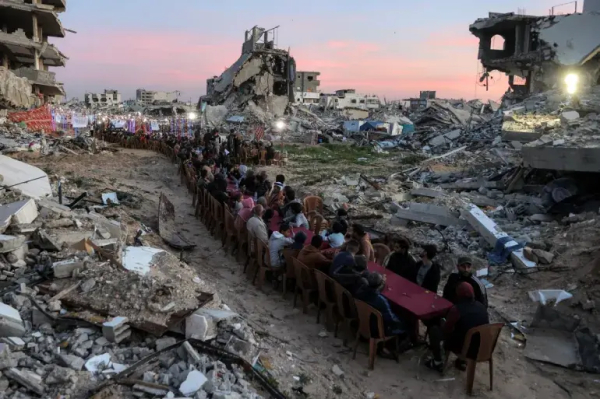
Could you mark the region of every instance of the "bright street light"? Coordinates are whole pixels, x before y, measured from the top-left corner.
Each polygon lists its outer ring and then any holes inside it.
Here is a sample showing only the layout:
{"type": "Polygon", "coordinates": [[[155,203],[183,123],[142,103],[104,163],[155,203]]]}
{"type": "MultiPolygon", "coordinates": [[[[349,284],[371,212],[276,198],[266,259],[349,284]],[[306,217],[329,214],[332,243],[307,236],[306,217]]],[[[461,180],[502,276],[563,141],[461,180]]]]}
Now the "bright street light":
{"type": "Polygon", "coordinates": [[[188,113],[188,119],[193,120],[195,120],[197,118],[197,114],[195,112],[192,112],[188,113]]]}
{"type": "Polygon", "coordinates": [[[567,90],[568,94],[574,94],[577,90],[577,86],[579,81],[579,77],[577,74],[573,73],[569,73],[565,78],[565,83],[567,86],[567,90]]]}

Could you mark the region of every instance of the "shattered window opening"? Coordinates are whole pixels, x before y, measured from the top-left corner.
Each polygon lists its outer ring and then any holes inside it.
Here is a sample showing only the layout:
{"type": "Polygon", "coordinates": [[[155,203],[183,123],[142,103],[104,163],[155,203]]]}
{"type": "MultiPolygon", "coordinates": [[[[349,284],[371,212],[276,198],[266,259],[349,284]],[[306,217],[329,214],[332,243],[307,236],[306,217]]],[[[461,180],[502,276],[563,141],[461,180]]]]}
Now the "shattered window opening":
{"type": "Polygon", "coordinates": [[[503,36],[498,34],[495,34],[491,39],[491,50],[505,50],[505,40],[503,36]]]}

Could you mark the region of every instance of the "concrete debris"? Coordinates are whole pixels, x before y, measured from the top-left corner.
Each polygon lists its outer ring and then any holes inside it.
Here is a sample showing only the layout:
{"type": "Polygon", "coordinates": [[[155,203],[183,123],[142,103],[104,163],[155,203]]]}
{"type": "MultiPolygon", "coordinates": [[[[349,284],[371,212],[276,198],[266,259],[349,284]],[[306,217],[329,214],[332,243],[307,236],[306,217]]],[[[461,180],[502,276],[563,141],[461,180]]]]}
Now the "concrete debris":
{"type": "Polygon", "coordinates": [[[128,319],[124,317],[116,317],[111,320],[103,323],[102,332],[105,338],[108,342],[119,343],[129,337],[131,334],[130,326],[127,323],[128,319]]]}
{"type": "Polygon", "coordinates": [[[31,165],[0,154],[0,175],[4,178],[2,184],[9,187],[14,187],[19,189],[23,195],[36,199],[51,196],[52,192],[47,174],[40,169],[31,165]]]}

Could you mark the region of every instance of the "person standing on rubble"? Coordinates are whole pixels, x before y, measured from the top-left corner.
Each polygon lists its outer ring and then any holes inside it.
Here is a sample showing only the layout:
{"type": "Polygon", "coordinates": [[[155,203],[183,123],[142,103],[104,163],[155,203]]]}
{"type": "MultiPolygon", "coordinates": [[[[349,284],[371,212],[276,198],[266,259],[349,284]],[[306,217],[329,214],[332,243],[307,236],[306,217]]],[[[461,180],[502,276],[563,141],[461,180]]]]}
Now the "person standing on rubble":
{"type": "Polygon", "coordinates": [[[474,293],[474,297],[476,301],[482,303],[487,309],[488,305],[487,292],[485,287],[477,277],[472,274],[472,262],[470,258],[466,256],[463,256],[458,258],[457,267],[457,272],[451,274],[444,288],[443,297],[456,305],[458,299],[456,293],[457,288],[461,283],[466,282],[472,286],[474,293]]]}

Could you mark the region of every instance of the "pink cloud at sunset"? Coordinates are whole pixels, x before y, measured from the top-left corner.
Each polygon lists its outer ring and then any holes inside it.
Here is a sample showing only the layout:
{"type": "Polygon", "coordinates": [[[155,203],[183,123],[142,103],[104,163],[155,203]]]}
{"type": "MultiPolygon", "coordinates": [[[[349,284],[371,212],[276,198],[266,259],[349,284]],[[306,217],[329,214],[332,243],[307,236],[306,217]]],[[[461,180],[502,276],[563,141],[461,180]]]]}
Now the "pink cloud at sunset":
{"type": "MultiPolygon", "coordinates": [[[[469,98],[476,97],[498,99],[505,90],[506,79],[499,73],[497,82],[488,93],[477,84],[478,63],[477,58],[477,40],[466,31],[459,34],[433,32],[417,40],[396,39],[379,42],[344,40],[333,40],[321,42],[307,42],[291,47],[291,54],[296,60],[298,70],[315,70],[320,72],[321,90],[328,93],[343,88],[354,88],[360,92],[378,94],[392,100],[418,95],[420,90],[437,90],[440,97],[469,98]]],[[[228,38],[204,36],[198,37],[182,32],[131,31],[115,29],[110,32],[89,32],[78,34],[61,44],[61,50],[70,57],[67,69],[57,69],[58,77],[67,83],[67,91],[72,87],[83,87],[85,91],[101,91],[106,88],[118,88],[128,98],[138,88],[183,92],[182,99],[196,101],[198,96],[205,92],[205,79],[219,74],[240,56],[241,41],[228,38]]]]}

